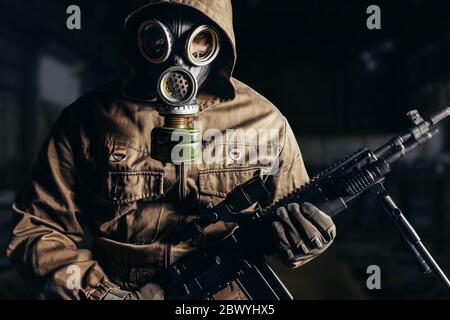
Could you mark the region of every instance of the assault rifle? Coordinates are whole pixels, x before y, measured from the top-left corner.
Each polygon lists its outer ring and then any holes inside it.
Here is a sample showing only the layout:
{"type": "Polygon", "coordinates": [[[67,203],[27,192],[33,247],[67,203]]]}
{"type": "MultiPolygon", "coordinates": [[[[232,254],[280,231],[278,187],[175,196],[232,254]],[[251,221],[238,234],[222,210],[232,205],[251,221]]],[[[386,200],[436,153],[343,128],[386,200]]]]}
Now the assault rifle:
{"type": "Polygon", "coordinates": [[[424,273],[433,273],[445,289],[450,293],[450,282],[442,270],[422,243],[418,235],[384,187],[385,176],[391,171],[392,164],[420,145],[424,144],[430,140],[438,133],[437,124],[442,120],[450,116],[450,107],[446,106],[443,110],[425,120],[420,115],[416,109],[407,114],[413,125],[405,134],[395,137],[374,151],[366,148],[357,151],[318,175],[306,184],[266,208],[260,208],[251,214],[243,213],[244,210],[268,197],[268,192],[261,177],[255,177],[233,190],[224,201],[215,206],[209,204],[207,213],[192,222],[189,237],[194,237],[209,225],[221,221],[238,223],[240,227],[230,236],[216,246],[187,257],[168,268],[166,294],[169,299],[211,299],[214,294],[233,282],[241,288],[249,300],[291,300],[292,296],[265,260],[264,255],[253,246],[248,245],[245,236],[255,224],[261,224],[274,219],[276,209],[291,203],[299,203],[310,202],[332,217],[344,211],[365,192],[370,191],[389,217],[424,273]]]}

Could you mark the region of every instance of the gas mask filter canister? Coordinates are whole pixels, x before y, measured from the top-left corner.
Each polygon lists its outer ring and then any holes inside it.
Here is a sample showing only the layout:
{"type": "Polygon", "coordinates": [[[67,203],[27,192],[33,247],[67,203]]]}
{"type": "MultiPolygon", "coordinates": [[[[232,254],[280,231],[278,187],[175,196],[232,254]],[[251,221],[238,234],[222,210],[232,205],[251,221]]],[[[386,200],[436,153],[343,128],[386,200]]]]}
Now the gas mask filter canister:
{"type": "Polygon", "coordinates": [[[200,86],[204,83],[209,73],[211,63],[216,59],[220,49],[219,35],[215,29],[207,25],[201,25],[196,27],[191,31],[175,40],[175,36],[166,25],[157,20],[149,20],[142,23],[138,31],[138,39],[140,52],[150,64],[162,66],[156,89],[158,109],[159,114],[164,117],[164,126],[156,128],[152,131],[152,158],[165,162],[169,162],[177,164],[194,161],[201,157],[202,147],[202,135],[200,131],[192,126],[192,119],[199,111],[196,97],[200,86]]]}

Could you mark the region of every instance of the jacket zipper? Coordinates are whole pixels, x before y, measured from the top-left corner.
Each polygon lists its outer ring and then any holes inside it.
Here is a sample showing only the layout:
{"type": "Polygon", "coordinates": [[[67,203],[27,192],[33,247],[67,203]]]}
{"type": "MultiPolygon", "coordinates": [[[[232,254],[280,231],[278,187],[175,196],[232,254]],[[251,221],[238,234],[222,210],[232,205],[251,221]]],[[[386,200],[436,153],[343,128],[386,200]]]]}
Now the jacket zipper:
{"type": "Polygon", "coordinates": [[[165,257],[165,267],[166,269],[170,267],[171,263],[171,254],[172,244],[166,244],[165,257]]]}
{"type": "MultiPolygon", "coordinates": [[[[172,256],[172,250],[173,246],[172,241],[170,241],[173,237],[170,236],[167,244],[165,244],[165,254],[164,261],[166,270],[168,268],[169,268],[172,263],[172,259],[171,254],[172,256]]],[[[180,221],[181,217],[178,217],[173,227],[168,231],[173,234],[174,230],[176,230],[177,227],[180,221]]]]}
{"type": "MultiPolygon", "coordinates": [[[[179,196],[180,200],[182,200],[186,199],[187,195],[187,188],[186,184],[187,180],[187,175],[188,169],[185,163],[181,163],[181,164],[177,166],[179,186],[179,196]]],[[[171,256],[172,244],[166,244],[165,257],[166,268],[168,268],[171,264],[171,256]]],[[[175,229],[177,224],[178,224],[179,220],[178,220],[175,225],[174,229],[175,229]]]]}
{"type": "Polygon", "coordinates": [[[186,199],[187,195],[187,185],[186,187],[187,179],[187,175],[188,169],[185,163],[181,163],[178,167],[179,173],[178,171],[179,177],[179,196],[180,200],[182,200],[186,199]]]}
{"type": "MultiPolygon", "coordinates": [[[[179,184],[179,196],[180,200],[182,200],[186,198],[186,180],[187,169],[185,163],[181,163],[181,164],[177,166],[176,165],[179,184]]],[[[169,243],[165,244],[164,253],[164,259],[165,267],[168,268],[171,264],[172,245],[169,240],[169,243]]],[[[172,231],[177,228],[176,227],[179,221],[179,219],[178,219],[174,227],[171,231],[172,231]]]]}

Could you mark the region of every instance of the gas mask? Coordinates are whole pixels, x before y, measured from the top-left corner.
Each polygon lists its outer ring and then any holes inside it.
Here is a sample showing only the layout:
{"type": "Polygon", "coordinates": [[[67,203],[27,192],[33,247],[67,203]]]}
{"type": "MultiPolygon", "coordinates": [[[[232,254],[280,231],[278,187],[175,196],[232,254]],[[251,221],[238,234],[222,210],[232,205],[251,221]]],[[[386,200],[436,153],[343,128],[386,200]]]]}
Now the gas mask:
{"type": "Polygon", "coordinates": [[[219,34],[214,27],[204,23],[198,23],[198,19],[190,18],[173,13],[164,18],[144,20],[138,29],[137,40],[140,53],[146,61],[144,68],[149,77],[149,85],[153,86],[153,90],[157,103],[157,110],[164,119],[164,126],[156,128],[152,131],[152,158],[165,162],[171,162],[176,164],[193,161],[201,157],[202,147],[202,138],[200,130],[193,127],[192,119],[199,110],[197,102],[197,94],[206,82],[211,72],[213,63],[220,51],[220,43],[219,34]]]}

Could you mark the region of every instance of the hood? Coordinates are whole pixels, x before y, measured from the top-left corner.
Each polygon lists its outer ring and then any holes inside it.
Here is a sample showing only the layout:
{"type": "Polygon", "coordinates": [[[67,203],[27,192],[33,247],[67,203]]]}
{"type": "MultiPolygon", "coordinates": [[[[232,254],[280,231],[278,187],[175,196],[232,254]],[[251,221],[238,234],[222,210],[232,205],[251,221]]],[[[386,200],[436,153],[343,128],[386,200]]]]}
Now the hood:
{"type": "MultiPolygon", "coordinates": [[[[223,99],[233,99],[236,94],[235,88],[231,80],[237,57],[235,38],[233,27],[233,17],[231,0],[138,0],[134,11],[126,18],[124,27],[126,35],[131,24],[132,20],[145,10],[149,12],[153,9],[157,9],[160,6],[185,6],[193,9],[199,12],[211,20],[219,28],[221,35],[221,45],[222,47],[220,55],[221,58],[216,69],[211,76],[208,86],[199,95],[199,101],[203,95],[206,97],[217,97],[223,99]]],[[[137,66],[136,58],[133,58],[133,52],[130,51],[131,44],[127,44],[125,49],[127,66],[124,74],[122,84],[122,89],[128,97],[139,100],[146,100],[146,99],[129,93],[128,87],[139,82],[139,72],[137,66]]]]}

